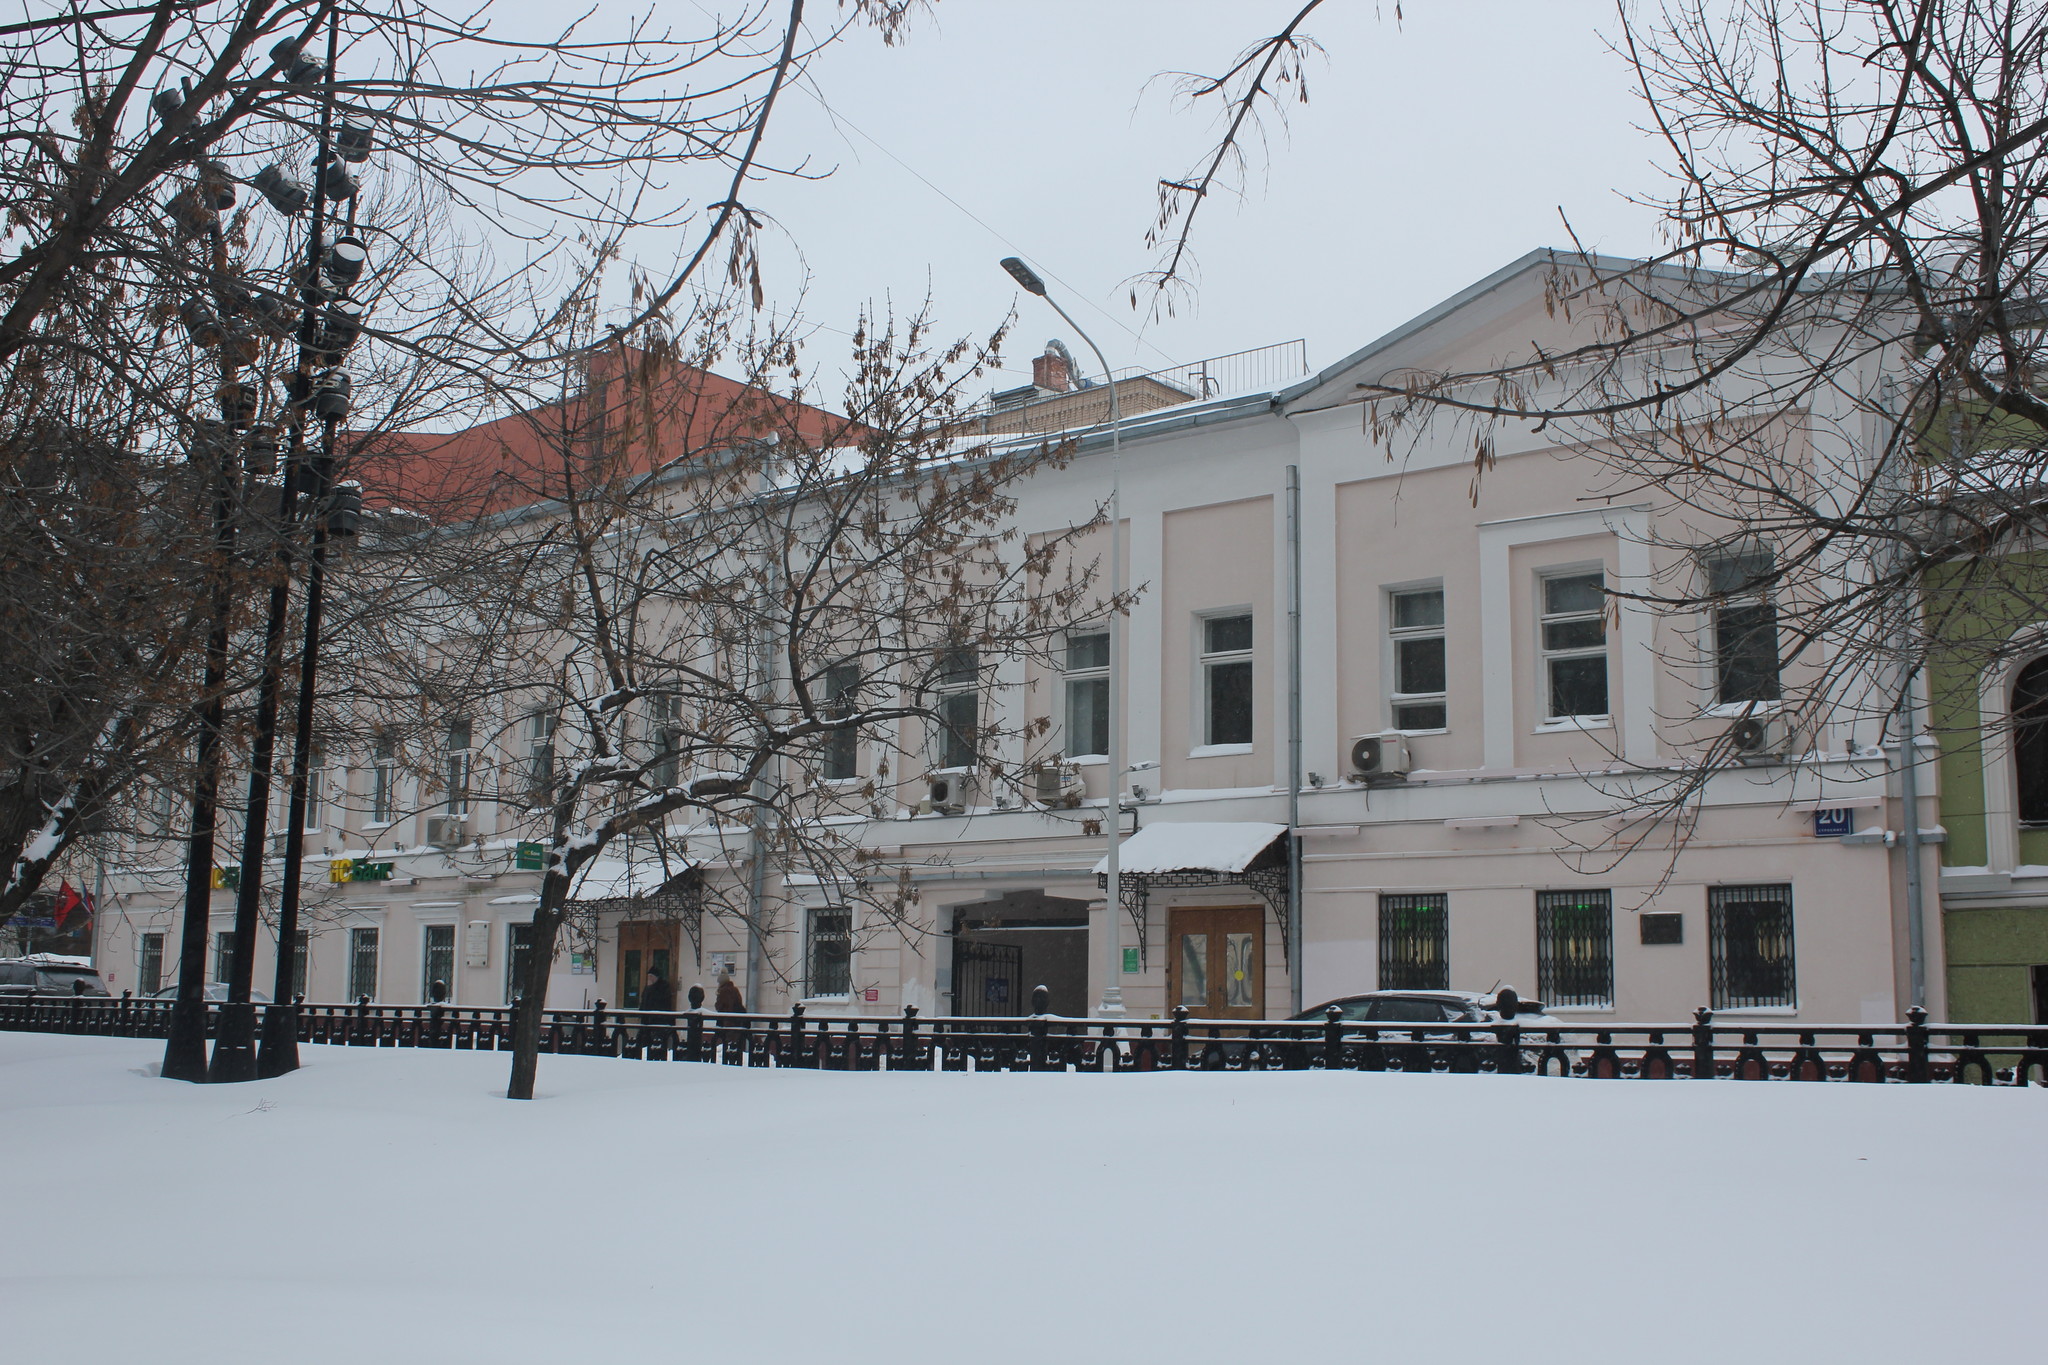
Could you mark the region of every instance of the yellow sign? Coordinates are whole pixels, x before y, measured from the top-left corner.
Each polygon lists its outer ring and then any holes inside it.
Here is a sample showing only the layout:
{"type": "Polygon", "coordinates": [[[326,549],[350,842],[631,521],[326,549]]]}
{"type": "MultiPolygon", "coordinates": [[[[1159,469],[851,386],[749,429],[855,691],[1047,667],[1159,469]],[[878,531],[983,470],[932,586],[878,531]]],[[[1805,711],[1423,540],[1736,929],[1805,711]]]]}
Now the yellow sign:
{"type": "Polygon", "coordinates": [[[331,883],[344,883],[352,881],[353,860],[345,858],[330,861],[329,868],[329,879],[331,883]]]}

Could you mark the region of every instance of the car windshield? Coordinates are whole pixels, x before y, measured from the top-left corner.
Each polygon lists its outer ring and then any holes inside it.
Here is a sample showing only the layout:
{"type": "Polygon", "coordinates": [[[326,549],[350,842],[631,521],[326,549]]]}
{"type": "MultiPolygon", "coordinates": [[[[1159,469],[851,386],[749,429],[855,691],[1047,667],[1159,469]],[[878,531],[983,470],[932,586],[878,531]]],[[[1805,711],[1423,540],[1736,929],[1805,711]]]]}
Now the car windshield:
{"type": "Polygon", "coordinates": [[[1443,1022],[1446,1018],[1446,1009],[1441,1003],[1432,1000],[1401,998],[1383,998],[1372,1002],[1372,1011],[1369,1017],[1373,1022],[1443,1022]]]}
{"type": "Polygon", "coordinates": [[[94,971],[87,969],[75,969],[44,967],[38,969],[39,984],[43,989],[68,992],[73,991],[75,983],[82,983],[87,991],[97,993],[103,990],[94,971]]]}

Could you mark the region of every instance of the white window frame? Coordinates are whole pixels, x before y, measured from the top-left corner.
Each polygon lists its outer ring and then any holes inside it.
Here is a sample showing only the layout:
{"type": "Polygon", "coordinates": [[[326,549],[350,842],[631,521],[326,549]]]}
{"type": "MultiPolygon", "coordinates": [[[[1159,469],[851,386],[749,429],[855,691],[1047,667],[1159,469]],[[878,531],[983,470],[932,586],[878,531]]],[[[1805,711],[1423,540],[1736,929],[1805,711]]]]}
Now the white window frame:
{"type": "Polygon", "coordinates": [[[1613,720],[1614,687],[1613,634],[1608,622],[1608,599],[1605,592],[1610,572],[1605,564],[1597,561],[1572,565],[1550,566],[1537,571],[1535,579],[1535,627],[1538,664],[1537,670],[1539,731],[1610,728],[1613,720]],[[1603,712],[1561,716],[1552,711],[1551,663],[1555,660],[1597,657],[1603,661],[1607,709],[1603,712]],[[1604,599],[1598,611],[1548,612],[1548,585],[1555,580],[1592,576],[1599,575],[1604,599]],[[1577,621],[1596,618],[1601,624],[1601,643],[1598,648],[1587,647],[1553,650],[1546,646],[1546,625],[1577,621]]]}
{"type": "Polygon", "coordinates": [[[374,739],[370,758],[368,799],[369,817],[365,822],[365,828],[383,828],[397,822],[397,744],[386,736],[374,739]]]}
{"type": "Polygon", "coordinates": [[[558,727],[558,718],[552,711],[536,710],[528,713],[526,718],[524,787],[529,798],[545,798],[552,792],[555,778],[555,737],[558,727]],[[544,768],[545,780],[541,777],[544,768]]]}
{"type": "Polygon", "coordinates": [[[1075,727],[1074,722],[1073,687],[1077,684],[1101,684],[1105,721],[1108,708],[1116,703],[1110,692],[1111,658],[1114,642],[1109,626],[1105,624],[1067,632],[1063,648],[1060,689],[1062,756],[1068,763],[1105,763],[1108,759],[1106,743],[1102,751],[1073,752],[1075,727]],[[1098,637],[1103,641],[1104,663],[1074,668],[1071,663],[1074,642],[1098,637]]]}
{"type": "Polygon", "coordinates": [[[1253,607],[1245,605],[1213,609],[1199,613],[1195,619],[1195,696],[1194,741],[1189,757],[1204,757],[1253,753],[1256,739],[1244,741],[1216,741],[1213,730],[1212,683],[1213,670],[1220,666],[1248,664],[1252,683],[1249,713],[1250,729],[1255,738],[1257,729],[1258,681],[1256,662],[1257,614],[1253,607]],[[1240,617],[1251,620],[1251,644],[1242,649],[1208,650],[1208,632],[1210,623],[1240,617]]]}
{"type": "MultiPolygon", "coordinates": [[[[327,766],[327,755],[317,748],[309,753],[307,779],[307,795],[302,833],[319,834],[323,830],[322,818],[324,807],[327,766]]],[[[287,808],[285,824],[289,819],[289,783],[285,789],[287,808]]]]}
{"type": "MultiPolygon", "coordinates": [[[[857,660],[849,659],[830,664],[819,676],[819,686],[824,695],[818,698],[822,711],[837,713],[841,697],[847,695],[847,690],[835,690],[835,682],[846,677],[842,670],[851,670],[853,685],[851,691],[856,694],[863,683],[861,666],[857,660]]],[[[852,772],[842,777],[824,776],[825,754],[820,755],[820,782],[827,785],[857,784],[862,781],[863,749],[860,733],[856,731],[839,741],[850,745],[852,772]]],[[[829,737],[826,742],[827,751],[834,741],[829,737]]]]}
{"type": "Polygon", "coordinates": [[[1741,542],[1710,547],[1700,552],[1698,565],[1702,598],[1706,599],[1700,627],[1701,656],[1705,665],[1704,689],[1710,700],[1705,712],[1709,717],[1724,718],[1775,714],[1780,708],[1783,690],[1783,659],[1776,659],[1779,698],[1750,701],[1729,701],[1721,695],[1720,617],[1723,609],[1775,605],[1768,587],[1721,597],[1713,594],[1712,577],[1715,561],[1760,554],[1775,560],[1775,552],[1766,544],[1741,542]]]}
{"type": "Polygon", "coordinates": [[[1411,736],[1448,733],[1448,600],[1439,578],[1388,586],[1383,591],[1386,626],[1384,660],[1389,728],[1411,736]],[[1400,647],[1402,642],[1430,638],[1442,639],[1446,653],[1444,690],[1436,693],[1405,693],[1400,691],[1400,647]],[[1433,626],[1403,626],[1399,625],[1396,598],[1429,592],[1438,594],[1443,618],[1433,626]],[[1404,705],[1439,705],[1445,710],[1445,724],[1434,727],[1411,727],[1400,724],[1400,710],[1404,705]]]}
{"type": "Polygon", "coordinates": [[[458,994],[458,976],[460,969],[459,926],[452,920],[425,921],[420,924],[419,961],[421,969],[418,991],[420,1004],[431,1003],[431,977],[429,973],[430,937],[433,930],[440,928],[449,931],[449,966],[446,980],[449,990],[448,1005],[455,1004],[458,994]]]}
{"type": "Polygon", "coordinates": [[[844,905],[812,905],[805,908],[804,931],[804,974],[805,998],[819,1000],[850,1000],[854,993],[855,926],[852,907],[844,905]],[[845,916],[846,976],[847,986],[844,992],[823,992],[816,989],[816,948],[819,937],[816,928],[817,917],[828,914],[845,916]]]}
{"type": "Polygon", "coordinates": [[[444,733],[444,755],[443,772],[446,788],[442,805],[444,815],[458,818],[470,815],[471,784],[474,776],[474,734],[472,722],[466,720],[450,721],[444,733]],[[459,747],[455,742],[459,734],[463,742],[459,747]]]}
{"type": "Polygon", "coordinates": [[[947,701],[962,695],[970,696],[974,706],[974,718],[969,761],[963,764],[949,764],[945,762],[951,727],[942,719],[936,723],[932,736],[931,771],[935,773],[965,773],[973,771],[983,725],[982,708],[982,669],[985,664],[980,651],[970,646],[960,649],[948,649],[941,652],[940,672],[933,682],[934,711],[943,716],[947,701]],[[971,679],[965,682],[947,682],[945,671],[948,662],[963,655],[973,658],[975,667],[971,679]]]}

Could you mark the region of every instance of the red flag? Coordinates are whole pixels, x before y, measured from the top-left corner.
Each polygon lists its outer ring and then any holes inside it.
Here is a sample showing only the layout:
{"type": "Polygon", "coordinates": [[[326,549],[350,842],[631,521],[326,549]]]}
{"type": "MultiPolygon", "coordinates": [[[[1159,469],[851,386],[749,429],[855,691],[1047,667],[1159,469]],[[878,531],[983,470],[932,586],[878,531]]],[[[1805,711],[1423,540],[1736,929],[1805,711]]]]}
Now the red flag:
{"type": "Polygon", "coordinates": [[[56,930],[61,931],[68,916],[86,903],[78,891],[71,887],[67,879],[61,882],[55,910],[54,925],[56,930]]]}

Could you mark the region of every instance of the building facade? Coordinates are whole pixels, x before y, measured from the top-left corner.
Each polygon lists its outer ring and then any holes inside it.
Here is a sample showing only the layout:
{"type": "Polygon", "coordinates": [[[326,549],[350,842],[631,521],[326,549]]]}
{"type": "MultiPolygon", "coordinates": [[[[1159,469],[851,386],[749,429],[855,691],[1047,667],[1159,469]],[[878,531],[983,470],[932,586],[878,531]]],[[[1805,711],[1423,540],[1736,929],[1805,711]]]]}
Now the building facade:
{"type": "MultiPolygon", "coordinates": [[[[886,746],[854,746],[824,779],[878,792],[847,833],[902,891],[902,913],[877,920],[792,876],[762,886],[757,932],[704,908],[706,889],[736,894],[751,866],[745,840],[714,826],[675,831],[687,867],[620,850],[592,867],[575,893],[596,931],[557,959],[548,1002],[631,1004],[650,965],[686,985],[730,969],[759,1010],[1018,1014],[1043,983],[1056,1013],[1091,1013],[1107,982],[1106,928],[1119,915],[1120,987],[1132,1016],[1281,1017],[1330,997],[1383,987],[1516,988],[1569,1017],[1683,1020],[1702,1004],[1726,1015],[1878,1023],[1899,1019],[1909,991],[1897,772],[1873,737],[1829,724],[1799,733],[1776,716],[1776,638],[1737,657],[1699,641],[1760,638],[1769,603],[1741,602],[1747,633],[1733,638],[1711,619],[1674,620],[1613,595],[1658,573],[1714,573],[1726,540],[1702,533],[1696,565],[1673,557],[1670,509],[1650,495],[1602,497],[1587,463],[1539,431],[1506,431],[1477,475],[1469,433],[1430,430],[1392,454],[1368,435],[1356,386],[1414,366],[1468,367],[1567,325],[1546,311],[1538,252],[1298,384],[1159,407],[1126,419],[1119,466],[1129,582],[1137,591],[1120,691],[1111,696],[1107,623],[1083,623],[1046,659],[985,659],[962,675],[961,712],[1047,726],[1005,754],[960,754],[909,726],[886,746]],[[1691,752],[1742,718],[1765,722],[1752,760],[1661,809],[1656,796],[1691,752]],[[1106,906],[1097,871],[1111,817],[1125,836],[1125,903],[1106,906]],[[1132,773],[1112,774],[1105,733],[1108,707],[1122,707],[1132,773]],[[881,772],[883,750],[929,758],[881,772]],[[1290,879],[1289,834],[1299,839],[1300,884],[1290,879]]],[[[521,868],[517,819],[478,808],[461,847],[433,847],[427,810],[393,765],[370,753],[328,771],[315,846],[335,862],[388,863],[387,878],[322,885],[304,953],[311,997],[420,1001],[443,979],[455,1004],[502,1004],[510,990],[538,874],[521,868]]],[[[175,868],[117,875],[99,950],[123,988],[176,949],[175,868]]],[[[1014,523],[1023,538],[1088,524],[1109,494],[1113,466],[1100,429],[1082,435],[1076,459],[1020,489],[1014,523]]],[[[1942,938],[1931,928],[1924,943],[1939,1016],[1942,938]]],[[[506,723],[489,761],[517,760],[517,725],[506,723]]],[[[470,734],[449,734],[445,762],[470,763],[470,734]]],[[[1074,553],[1108,555],[1106,527],[1074,553]]],[[[1936,824],[1931,782],[1918,819],[1936,824]]]]}

